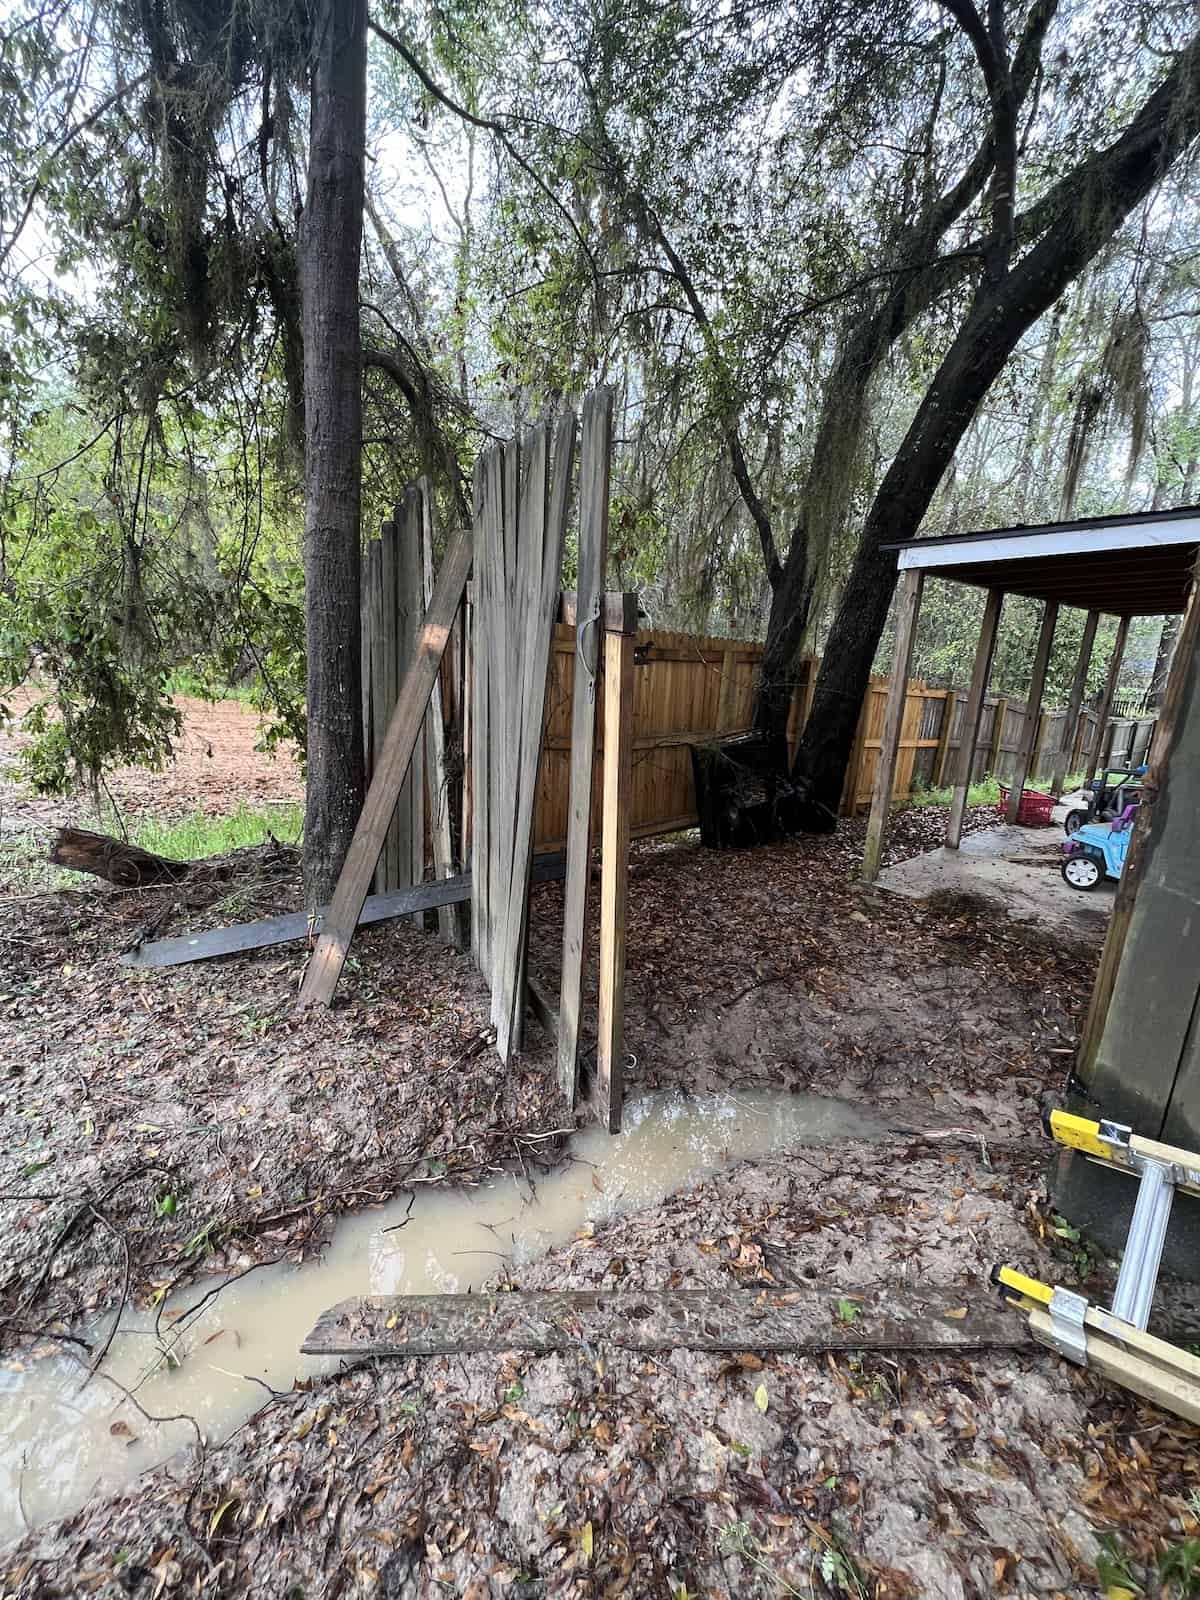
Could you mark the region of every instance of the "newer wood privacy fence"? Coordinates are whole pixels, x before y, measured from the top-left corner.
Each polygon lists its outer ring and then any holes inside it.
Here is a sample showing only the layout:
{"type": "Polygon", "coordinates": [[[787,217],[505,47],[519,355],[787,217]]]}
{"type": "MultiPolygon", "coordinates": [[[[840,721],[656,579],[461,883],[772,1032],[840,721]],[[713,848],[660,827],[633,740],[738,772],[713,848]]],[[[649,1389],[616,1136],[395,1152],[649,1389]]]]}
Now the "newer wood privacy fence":
{"type": "MultiPolygon", "coordinates": [[[[763,647],[755,641],[696,636],[658,630],[639,630],[636,642],[631,823],[632,836],[643,837],[697,825],[690,749],[717,736],[750,728],[763,647]]],[[[951,782],[954,771],[966,701],[965,691],[934,687],[915,679],[909,685],[894,792],[897,799],[951,782]]],[[[561,848],[566,836],[571,705],[574,661],[574,628],[559,622],[554,630],[543,748],[536,796],[535,837],[537,849],[561,848]]],[[[1006,783],[1013,773],[1025,707],[1024,701],[993,695],[985,700],[972,766],[973,781],[990,774],[1006,783]]],[[[875,677],[864,702],[843,798],[843,813],[868,806],[880,749],[888,680],[875,677]]],[[[1145,760],[1154,723],[1150,717],[1112,719],[1105,733],[1101,764],[1145,760]]],[[[1034,779],[1047,779],[1067,738],[1065,711],[1042,712],[1031,773],[1034,779]]],[[[820,660],[812,657],[800,665],[789,727],[793,750],[810,707],[820,660]]],[[[1066,747],[1071,771],[1085,765],[1095,742],[1097,718],[1090,708],[1081,713],[1074,743],[1066,747]]],[[[593,790],[594,821],[599,825],[599,783],[593,790]]],[[[437,814],[439,806],[429,794],[425,812],[437,814]]]]}

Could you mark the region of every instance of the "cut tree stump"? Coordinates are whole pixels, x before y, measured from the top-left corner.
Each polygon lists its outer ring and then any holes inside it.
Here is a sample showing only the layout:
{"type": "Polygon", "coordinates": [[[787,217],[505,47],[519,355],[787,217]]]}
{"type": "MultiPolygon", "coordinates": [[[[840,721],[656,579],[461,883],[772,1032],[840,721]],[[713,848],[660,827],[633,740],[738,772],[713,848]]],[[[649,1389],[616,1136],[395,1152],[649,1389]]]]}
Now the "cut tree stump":
{"type": "Polygon", "coordinates": [[[607,1345],[646,1351],[685,1348],[713,1351],[1030,1348],[1034,1342],[1023,1318],[981,1294],[978,1285],[945,1289],[844,1291],[805,1290],[768,1292],[715,1290],[514,1292],[499,1294],[354,1297],[326,1311],[300,1348],[304,1354],[360,1357],[584,1349],[607,1345]]]}
{"type": "Polygon", "coordinates": [[[191,871],[193,864],[167,859],[115,838],[84,830],[65,827],[60,829],[47,860],[56,866],[97,876],[121,888],[135,888],[182,881],[191,871]]]}

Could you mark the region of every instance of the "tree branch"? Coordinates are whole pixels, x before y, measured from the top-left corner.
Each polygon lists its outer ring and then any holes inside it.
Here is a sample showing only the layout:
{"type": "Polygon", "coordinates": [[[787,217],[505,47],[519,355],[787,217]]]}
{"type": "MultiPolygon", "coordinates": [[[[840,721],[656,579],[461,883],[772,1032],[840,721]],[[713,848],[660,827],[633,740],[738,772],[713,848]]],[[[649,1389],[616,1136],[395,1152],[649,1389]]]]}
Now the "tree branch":
{"type": "Polygon", "coordinates": [[[596,270],[594,259],[585,238],[569,211],[515,146],[505,125],[493,118],[478,115],[456,101],[437,83],[403,39],[378,23],[371,21],[368,28],[399,54],[429,93],[444,106],[470,125],[493,134],[512,159],[526,174],[563,218],[576,239],[594,279],[596,270]]]}

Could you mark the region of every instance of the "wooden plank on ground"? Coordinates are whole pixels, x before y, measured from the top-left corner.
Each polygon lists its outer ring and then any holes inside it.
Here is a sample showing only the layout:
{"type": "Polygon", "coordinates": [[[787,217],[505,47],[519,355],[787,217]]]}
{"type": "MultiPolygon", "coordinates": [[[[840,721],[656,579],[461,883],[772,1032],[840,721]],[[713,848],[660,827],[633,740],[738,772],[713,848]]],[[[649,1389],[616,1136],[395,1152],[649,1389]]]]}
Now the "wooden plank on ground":
{"type": "Polygon", "coordinates": [[[300,1348],[304,1354],[353,1357],[435,1355],[481,1352],[583,1350],[606,1346],[638,1350],[785,1351],[1029,1348],[1034,1342],[1024,1318],[980,1293],[977,1284],[955,1288],[778,1291],[730,1290],[512,1292],[494,1295],[361,1296],[326,1310],[300,1348]]]}
{"type": "MultiPolygon", "coordinates": [[[[435,682],[425,722],[426,750],[430,813],[430,829],[435,881],[453,876],[453,849],[450,807],[450,787],[446,764],[445,714],[440,676],[435,682]]],[[[419,482],[420,504],[419,530],[424,602],[427,608],[432,599],[434,583],[432,486],[425,477],[419,482]]],[[[438,908],[439,933],[444,943],[454,946],[462,945],[462,926],[456,905],[446,904],[438,908]]]]}
{"type": "Polygon", "coordinates": [[[576,1105],[578,1048],[582,1003],[582,979],[591,871],[593,789],[596,736],[596,699],[600,676],[604,597],[609,511],[613,393],[608,387],[590,393],[583,405],[580,463],[578,587],[573,608],[576,629],[570,743],[564,915],[557,1046],[558,1086],[572,1109],[576,1105]]]}
{"type": "Polygon", "coordinates": [[[603,1125],[612,1133],[620,1132],[623,1095],[624,1051],[623,1039],[625,954],[632,771],[633,634],[607,633],[605,639],[604,767],[602,817],[602,858],[596,1094],[598,1111],[603,1125]]]}
{"type": "MultiPolygon", "coordinates": [[[[122,956],[122,965],[156,969],[273,947],[306,938],[310,921],[306,912],[296,912],[224,928],[148,942],[122,956]]],[[[397,918],[415,911],[468,902],[472,891],[472,874],[466,873],[433,882],[424,883],[382,895],[373,895],[366,898],[359,920],[359,927],[397,918]]],[[[531,876],[534,885],[563,877],[565,857],[561,851],[535,855],[531,876]]]]}
{"type": "Polygon", "coordinates": [[[416,658],[408,672],[381,750],[377,753],[376,768],[318,944],[308,965],[297,1005],[330,1004],[347,955],[403,777],[408,769],[419,737],[422,721],[448,640],[450,627],[461,600],[472,560],[471,532],[460,529],[447,550],[420,637],[416,658]]]}

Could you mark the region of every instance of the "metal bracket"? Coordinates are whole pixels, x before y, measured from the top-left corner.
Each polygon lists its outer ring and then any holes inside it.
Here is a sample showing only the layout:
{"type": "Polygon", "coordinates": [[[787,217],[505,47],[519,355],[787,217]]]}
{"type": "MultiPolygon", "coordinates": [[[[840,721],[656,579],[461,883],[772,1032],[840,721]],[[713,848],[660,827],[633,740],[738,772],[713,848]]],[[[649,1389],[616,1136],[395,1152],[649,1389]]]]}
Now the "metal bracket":
{"type": "Polygon", "coordinates": [[[1054,1287],[1049,1306],[1052,1338],[1056,1349],[1063,1356],[1079,1365],[1087,1366],[1087,1343],[1085,1319],[1089,1304],[1085,1297],[1060,1287],[1054,1287]]]}
{"type": "Polygon", "coordinates": [[[1132,1126],[1121,1124],[1109,1119],[1100,1119],[1098,1126],[1098,1137],[1105,1142],[1128,1149],[1132,1133],[1132,1126]]]}

